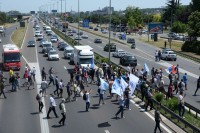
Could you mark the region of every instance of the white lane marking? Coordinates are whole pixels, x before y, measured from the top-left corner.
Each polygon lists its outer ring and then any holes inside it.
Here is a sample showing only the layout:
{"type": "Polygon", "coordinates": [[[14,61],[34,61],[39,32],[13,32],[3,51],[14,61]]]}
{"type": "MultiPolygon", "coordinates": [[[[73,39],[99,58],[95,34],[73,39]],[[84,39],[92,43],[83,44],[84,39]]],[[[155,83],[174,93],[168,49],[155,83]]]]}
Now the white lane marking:
{"type": "Polygon", "coordinates": [[[23,40],[22,44],[21,45],[20,49],[22,49],[24,44],[24,41],[26,37],[28,29],[30,23],[28,23],[25,34],[23,40]]]}
{"type": "MultiPolygon", "coordinates": [[[[161,123],[160,124],[160,125],[166,132],[171,133],[172,133],[168,128],[161,123]]],[[[141,109],[141,111],[142,111],[149,117],[154,121],[155,121],[153,116],[147,112],[144,112],[144,109],[141,109]]],[[[132,100],[129,100],[134,104],[136,103],[132,100]]]]}
{"type": "Polygon", "coordinates": [[[110,133],[109,130],[105,130],[105,133],[110,133]]]}

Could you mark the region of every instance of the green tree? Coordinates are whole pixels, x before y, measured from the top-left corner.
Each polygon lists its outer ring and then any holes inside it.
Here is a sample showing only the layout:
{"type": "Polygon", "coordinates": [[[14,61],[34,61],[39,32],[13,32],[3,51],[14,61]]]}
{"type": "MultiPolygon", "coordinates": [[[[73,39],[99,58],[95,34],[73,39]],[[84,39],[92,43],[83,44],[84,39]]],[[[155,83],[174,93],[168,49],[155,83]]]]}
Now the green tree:
{"type": "Polygon", "coordinates": [[[191,0],[190,6],[192,11],[200,11],[200,0],[191,0]]]}
{"type": "Polygon", "coordinates": [[[173,23],[172,27],[172,31],[178,33],[185,33],[186,29],[186,24],[183,23],[179,21],[177,21],[173,23]]]}
{"type": "Polygon", "coordinates": [[[132,17],[131,15],[128,21],[128,26],[131,30],[132,32],[132,30],[136,25],[135,19],[133,19],[133,15],[132,17]]]}
{"type": "Polygon", "coordinates": [[[196,37],[200,36],[200,12],[196,11],[194,12],[190,15],[188,21],[189,19],[188,24],[188,35],[192,37],[196,37]]]}
{"type": "Polygon", "coordinates": [[[153,22],[160,22],[161,20],[161,15],[159,14],[155,14],[151,17],[153,17],[153,20],[152,18],[153,22]]]}

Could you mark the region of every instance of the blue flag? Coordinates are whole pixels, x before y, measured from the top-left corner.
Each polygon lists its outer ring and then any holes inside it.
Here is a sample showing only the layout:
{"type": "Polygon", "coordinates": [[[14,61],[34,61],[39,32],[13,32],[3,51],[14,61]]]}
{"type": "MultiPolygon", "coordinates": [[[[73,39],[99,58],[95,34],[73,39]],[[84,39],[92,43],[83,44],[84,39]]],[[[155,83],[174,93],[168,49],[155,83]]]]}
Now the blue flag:
{"type": "Polygon", "coordinates": [[[130,78],[129,82],[129,86],[131,91],[131,96],[134,92],[137,84],[138,84],[139,78],[132,74],[130,74],[129,77],[130,78]]]}
{"type": "Polygon", "coordinates": [[[149,68],[145,62],[144,67],[144,72],[150,73],[149,72],[149,68]]]}
{"type": "Polygon", "coordinates": [[[94,69],[94,57],[92,57],[90,64],[90,68],[94,69]]]}
{"type": "Polygon", "coordinates": [[[100,84],[100,89],[103,90],[108,90],[109,86],[107,82],[104,82],[106,81],[101,78],[100,79],[101,85],[100,84]]]}
{"type": "Polygon", "coordinates": [[[112,89],[111,93],[114,93],[119,95],[120,97],[122,93],[123,95],[123,89],[122,91],[119,79],[115,79],[113,85],[112,84],[112,89]]]}

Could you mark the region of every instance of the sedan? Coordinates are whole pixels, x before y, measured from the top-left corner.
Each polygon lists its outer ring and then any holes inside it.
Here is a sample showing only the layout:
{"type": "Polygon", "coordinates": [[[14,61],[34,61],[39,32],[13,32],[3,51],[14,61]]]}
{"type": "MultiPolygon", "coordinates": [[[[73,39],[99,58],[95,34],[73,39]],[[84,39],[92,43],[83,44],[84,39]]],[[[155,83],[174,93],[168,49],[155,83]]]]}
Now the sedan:
{"type": "Polygon", "coordinates": [[[31,40],[32,41],[28,41],[27,46],[28,47],[35,47],[35,41],[31,40]]]}
{"type": "Polygon", "coordinates": [[[79,36],[77,36],[73,39],[76,40],[81,40],[81,37],[79,36]]]}
{"type": "Polygon", "coordinates": [[[128,66],[130,64],[132,66],[137,66],[137,60],[135,56],[129,55],[124,55],[124,56],[120,58],[120,64],[126,66],[128,66]]]}
{"type": "Polygon", "coordinates": [[[58,48],[58,49],[62,51],[67,47],[69,46],[69,45],[65,43],[61,43],[58,48]]]}
{"type": "Polygon", "coordinates": [[[88,39],[88,35],[84,34],[81,36],[83,39],[88,39]]]}
{"type": "Polygon", "coordinates": [[[59,60],[59,58],[60,60],[59,55],[56,51],[57,50],[50,50],[48,54],[48,60],[59,60]]]}
{"type": "Polygon", "coordinates": [[[166,52],[162,52],[161,55],[161,59],[169,60],[173,60],[176,61],[177,60],[177,56],[175,52],[174,54],[174,51],[164,51],[166,52]]]}
{"type": "Polygon", "coordinates": [[[95,38],[94,43],[102,43],[102,40],[100,39],[96,39],[95,38]]]}

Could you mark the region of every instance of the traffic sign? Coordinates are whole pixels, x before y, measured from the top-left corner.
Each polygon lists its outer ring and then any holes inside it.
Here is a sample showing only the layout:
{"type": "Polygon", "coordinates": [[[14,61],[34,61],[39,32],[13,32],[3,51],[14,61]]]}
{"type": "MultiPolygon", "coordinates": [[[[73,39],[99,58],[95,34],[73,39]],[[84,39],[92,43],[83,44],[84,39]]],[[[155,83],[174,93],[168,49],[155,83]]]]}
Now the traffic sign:
{"type": "Polygon", "coordinates": [[[83,20],[82,27],[85,28],[89,28],[89,20],[85,20],[87,19],[83,20]]]}

